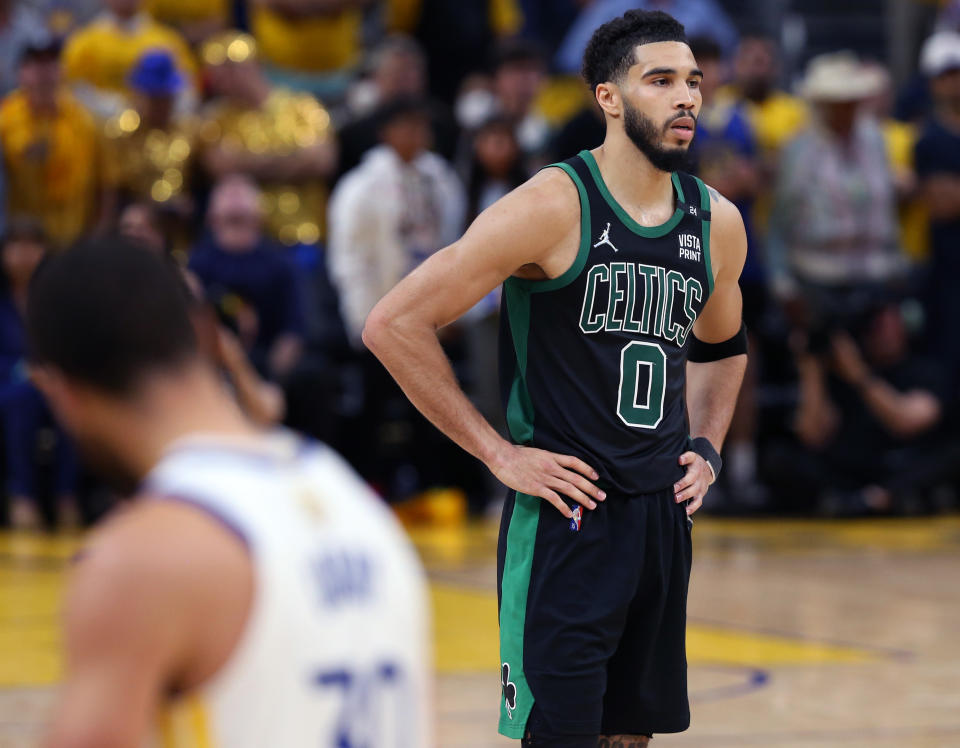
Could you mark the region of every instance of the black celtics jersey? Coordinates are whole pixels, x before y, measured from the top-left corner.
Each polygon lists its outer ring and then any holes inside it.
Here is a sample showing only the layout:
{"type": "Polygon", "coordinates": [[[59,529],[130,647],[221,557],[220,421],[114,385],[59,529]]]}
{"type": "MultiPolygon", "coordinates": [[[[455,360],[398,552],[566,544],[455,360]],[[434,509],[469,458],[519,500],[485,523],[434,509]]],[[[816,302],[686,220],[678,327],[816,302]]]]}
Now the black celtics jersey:
{"type": "Polygon", "coordinates": [[[710,206],[707,190],[699,179],[679,172],[672,175],[677,207],[671,219],[657,227],[643,227],[633,220],[611,195],[589,150],[553,167],[564,169],[579,191],[581,221],[580,248],[573,265],[559,278],[536,282],[512,277],[504,283],[500,340],[501,382],[509,431],[514,442],[582,458],[600,473],[599,485],[627,495],[657,491],[671,485],[684,474],[677,457],[690,446],[685,399],[686,342],[713,286],[709,244],[710,206]]]}

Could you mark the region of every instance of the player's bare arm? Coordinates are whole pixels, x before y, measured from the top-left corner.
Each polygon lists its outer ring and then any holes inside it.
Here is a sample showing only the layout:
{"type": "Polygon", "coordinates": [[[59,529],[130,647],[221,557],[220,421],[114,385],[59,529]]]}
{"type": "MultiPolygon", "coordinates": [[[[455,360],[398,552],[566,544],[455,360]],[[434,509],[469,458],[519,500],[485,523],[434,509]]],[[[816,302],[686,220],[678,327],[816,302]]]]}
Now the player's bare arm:
{"type": "MultiPolygon", "coordinates": [[[[693,328],[693,334],[698,340],[708,344],[722,343],[736,336],[742,325],[742,300],[738,281],[746,258],[747,242],[742,219],[737,208],[712,188],[708,188],[711,199],[711,246],[714,277],[714,290],[693,328]]],[[[747,355],[741,354],[702,363],[688,362],[686,392],[691,437],[705,437],[716,451],[720,451],[731,420],[746,366],[747,355]]],[[[698,510],[709,487],[715,478],[705,459],[692,450],[681,455],[679,462],[687,468],[686,475],[673,486],[677,502],[690,500],[686,510],[689,516],[698,510]]]]}
{"type": "Polygon", "coordinates": [[[228,658],[240,636],[252,598],[253,583],[249,560],[240,542],[214,526],[210,519],[191,507],[145,499],[110,522],[95,535],[75,567],[68,589],[65,614],[66,677],[43,748],[136,748],[150,732],[159,705],[174,690],[187,689],[210,677],[228,658]]]}
{"type": "Polygon", "coordinates": [[[484,463],[502,483],[518,491],[547,500],[568,517],[573,515],[561,494],[591,509],[606,495],[589,481],[599,478],[596,471],[577,457],[516,446],[501,437],[473,406],[460,387],[438,341],[437,330],[459,318],[488,293],[512,275],[537,280],[559,277],[573,264],[579,245],[579,200],[576,186],[558,169],[545,170],[483,212],[459,241],[432,256],[382,299],[368,317],[363,335],[364,343],[382,361],[415,406],[448,437],[484,463]]]}

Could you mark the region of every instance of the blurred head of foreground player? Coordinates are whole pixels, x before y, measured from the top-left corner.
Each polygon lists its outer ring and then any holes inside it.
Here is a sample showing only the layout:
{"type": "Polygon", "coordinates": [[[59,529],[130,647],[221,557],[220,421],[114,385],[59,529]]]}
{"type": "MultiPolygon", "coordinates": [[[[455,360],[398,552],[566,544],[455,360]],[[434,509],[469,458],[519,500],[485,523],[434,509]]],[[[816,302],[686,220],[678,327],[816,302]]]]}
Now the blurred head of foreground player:
{"type": "Polygon", "coordinates": [[[28,306],[28,325],[34,378],[65,426],[75,437],[88,462],[121,493],[130,493],[160,457],[168,443],[195,431],[241,433],[252,431],[199,353],[183,286],[173,266],[147,251],[116,239],[82,245],[41,267],[33,283],[28,306]]]}
{"type": "Polygon", "coordinates": [[[35,380],[95,466],[124,490],[139,484],[135,500],[104,522],[90,538],[72,571],[64,608],[65,679],[43,748],[116,748],[145,745],[151,736],[174,748],[200,745],[305,747],[319,745],[429,746],[426,587],[414,553],[388,510],[331,449],[305,444],[291,434],[255,432],[197,347],[186,289],[175,268],[153,251],[108,239],[76,247],[50,260],[36,272],[28,302],[27,324],[35,380]],[[356,704],[351,685],[386,692],[405,708],[347,711],[343,703],[356,704]]]}
{"type": "MultiPolygon", "coordinates": [[[[65,606],[66,680],[44,748],[138,745],[149,732],[154,715],[170,693],[193,689],[211,677],[228,660],[243,630],[254,598],[254,572],[245,546],[195,508],[145,497],[95,531],[72,574],[65,606]]],[[[105,240],[78,246],[43,264],[33,278],[28,303],[27,322],[33,378],[94,467],[120,491],[129,493],[163,459],[170,444],[196,432],[237,439],[253,432],[199,353],[188,311],[187,296],[173,266],[154,253],[120,240],[105,240]]]]}

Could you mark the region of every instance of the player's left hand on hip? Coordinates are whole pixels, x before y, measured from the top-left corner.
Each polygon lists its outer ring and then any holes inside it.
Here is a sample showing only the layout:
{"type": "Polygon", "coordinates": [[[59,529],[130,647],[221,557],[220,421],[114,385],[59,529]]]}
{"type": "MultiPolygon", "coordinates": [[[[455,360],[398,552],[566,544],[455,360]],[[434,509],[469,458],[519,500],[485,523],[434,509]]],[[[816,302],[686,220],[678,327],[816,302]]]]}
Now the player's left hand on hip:
{"type": "Polygon", "coordinates": [[[713,473],[704,458],[691,450],[682,454],[679,459],[679,463],[686,467],[686,475],[673,486],[676,503],[691,500],[686,509],[687,516],[691,515],[702,506],[703,499],[713,480],[713,473]]]}

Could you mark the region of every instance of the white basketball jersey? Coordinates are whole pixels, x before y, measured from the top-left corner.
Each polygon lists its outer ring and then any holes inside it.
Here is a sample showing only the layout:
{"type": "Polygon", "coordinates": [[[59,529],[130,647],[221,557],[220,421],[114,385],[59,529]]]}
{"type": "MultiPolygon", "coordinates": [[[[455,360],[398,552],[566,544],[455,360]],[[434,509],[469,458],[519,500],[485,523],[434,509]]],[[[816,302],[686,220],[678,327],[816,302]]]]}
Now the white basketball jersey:
{"type": "Polygon", "coordinates": [[[228,661],[209,682],[169,703],[162,713],[154,745],[187,748],[414,748],[433,745],[426,580],[414,552],[393,515],[333,450],[281,433],[262,438],[230,441],[194,438],[177,443],[149,475],[143,488],[150,497],[193,504],[222,522],[246,542],[255,573],[255,591],[246,629],[228,661]]]}

